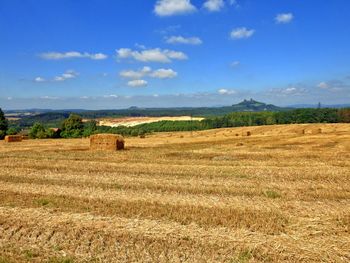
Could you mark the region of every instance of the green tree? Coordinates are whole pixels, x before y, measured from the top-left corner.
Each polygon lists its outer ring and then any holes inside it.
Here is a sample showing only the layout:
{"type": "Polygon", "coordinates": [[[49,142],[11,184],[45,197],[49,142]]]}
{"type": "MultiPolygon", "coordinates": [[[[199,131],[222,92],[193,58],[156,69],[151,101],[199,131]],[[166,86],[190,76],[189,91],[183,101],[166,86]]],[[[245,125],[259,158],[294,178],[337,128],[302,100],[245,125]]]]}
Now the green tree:
{"type": "Polygon", "coordinates": [[[84,126],[83,136],[86,137],[87,137],[94,133],[97,129],[97,122],[95,120],[91,120],[91,121],[86,122],[84,126]]]}
{"type": "Polygon", "coordinates": [[[80,116],[76,114],[72,114],[63,122],[61,136],[64,138],[77,138],[82,137],[84,130],[84,125],[80,116]]]}
{"type": "Polygon", "coordinates": [[[8,122],[1,108],[0,109],[0,139],[3,139],[5,137],[8,127],[8,122]]]}
{"type": "Polygon", "coordinates": [[[9,135],[14,135],[19,134],[17,133],[21,130],[17,127],[11,127],[7,130],[6,134],[9,135]]]}
{"type": "Polygon", "coordinates": [[[31,128],[29,132],[29,137],[35,139],[42,139],[47,138],[47,134],[45,129],[43,125],[40,123],[36,122],[31,128]]]}
{"type": "Polygon", "coordinates": [[[338,112],[338,118],[340,122],[346,123],[350,123],[350,108],[346,108],[348,109],[340,109],[338,112]]]}

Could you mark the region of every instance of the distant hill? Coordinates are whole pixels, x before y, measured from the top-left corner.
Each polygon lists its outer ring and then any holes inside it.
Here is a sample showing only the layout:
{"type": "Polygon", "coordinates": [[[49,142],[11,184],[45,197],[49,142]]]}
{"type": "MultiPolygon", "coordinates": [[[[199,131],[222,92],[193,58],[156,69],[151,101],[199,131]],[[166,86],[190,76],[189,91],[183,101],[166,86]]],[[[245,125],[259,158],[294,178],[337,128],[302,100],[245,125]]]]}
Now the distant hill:
{"type": "Polygon", "coordinates": [[[245,100],[237,104],[232,105],[232,106],[233,111],[277,111],[286,110],[286,108],[282,108],[274,105],[256,101],[252,99],[248,100],[245,100]]]}
{"type": "MultiPolygon", "coordinates": [[[[139,108],[134,106],[127,109],[111,110],[45,110],[39,110],[37,109],[25,111],[18,111],[18,115],[21,119],[14,122],[21,127],[25,127],[32,126],[34,122],[40,122],[48,126],[54,127],[59,126],[62,121],[69,116],[70,113],[77,113],[86,119],[128,117],[153,117],[176,116],[195,116],[202,117],[221,116],[233,112],[241,112],[278,111],[284,111],[292,108],[283,108],[250,99],[251,100],[245,100],[237,104],[233,104],[232,106],[214,107],[203,107],[193,108],[189,107],[169,108],[139,108]]],[[[8,115],[16,114],[16,111],[7,112],[8,115]]]]}

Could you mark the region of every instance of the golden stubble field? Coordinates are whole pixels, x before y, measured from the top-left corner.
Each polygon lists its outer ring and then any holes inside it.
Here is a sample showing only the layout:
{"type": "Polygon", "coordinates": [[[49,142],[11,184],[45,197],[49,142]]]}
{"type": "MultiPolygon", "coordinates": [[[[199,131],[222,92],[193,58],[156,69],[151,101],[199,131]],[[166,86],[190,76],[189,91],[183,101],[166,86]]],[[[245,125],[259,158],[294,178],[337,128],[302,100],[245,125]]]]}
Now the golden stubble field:
{"type": "Polygon", "coordinates": [[[317,125],[292,125],[236,128],[194,132],[156,134],[145,138],[126,138],[126,151],[109,153],[89,151],[89,139],[55,140],[32,140],[9,144],[0,141],[0,262],[219,262],[350,262],[350,124],[322,124],[317,125]],[[322,134],[310,134],[311,129],[322,127],[322,134]],[[299,134],[301,129],[306,129],[306,135],[299,134]],[[251,130],[252,136],[241,136],[251,130]]]}

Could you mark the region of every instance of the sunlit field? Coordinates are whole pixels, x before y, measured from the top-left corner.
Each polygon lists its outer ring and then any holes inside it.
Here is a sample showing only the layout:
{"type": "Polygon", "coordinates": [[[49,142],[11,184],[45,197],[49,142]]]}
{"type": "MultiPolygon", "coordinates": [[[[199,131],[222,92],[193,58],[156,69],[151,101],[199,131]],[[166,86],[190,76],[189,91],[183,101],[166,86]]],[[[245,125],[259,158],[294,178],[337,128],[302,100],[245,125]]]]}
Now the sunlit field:
{"type": "Polygon", "coordinates": [[[95,152],[89,150],[89,139],[26,140],[18,143],[0,143],[0,262],[241,262],[350,262],[350,124],[322,124],[317,125],[292,125],[249,127],[213,130],[197,132],[161,133],[149,135],[144,138],[126,138],[126,150],[115,152],[95,152]],[[322,128],[322,133],[315,133],[316,128],[322,128]]]}

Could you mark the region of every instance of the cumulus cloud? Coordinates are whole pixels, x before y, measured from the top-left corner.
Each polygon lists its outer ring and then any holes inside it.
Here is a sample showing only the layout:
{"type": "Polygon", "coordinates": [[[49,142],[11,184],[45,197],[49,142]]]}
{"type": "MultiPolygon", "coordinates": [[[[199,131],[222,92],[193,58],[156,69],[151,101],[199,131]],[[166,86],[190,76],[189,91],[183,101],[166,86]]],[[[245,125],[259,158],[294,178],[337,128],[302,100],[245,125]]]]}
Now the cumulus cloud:
{"type": "Polygon", "coordinates": [[[45,82],[46,80],[44,78],[40,77],[36,77],[34,80],[36,82],[40,82],[38,83],[42,82],[45,82]]]}
{"type": "Polygon", "coordinates": [[[202,40],[200,38],[196,37],[190,37],[186,38],[182,36],[171,36],[167,38],[166,39],[166,43],[173,44],[183,44],[194,45],[198,45],[202,44],[202,40]]]}
{"type": "Polygon", "coordinates": [[[276,23],[281,24],[285,24],[290,23],[293,19],[294,17],[292,13],[280,13],[282,14],[278,14],[275,18],[276,23]]]}
{"type": "Polygon", "coordinates": [[[331,80],[326,82],[321,82],[316,86],[320,89],[332,92],[336,92],[343,91],[350,89],[350,87],[349,83],[347,83],[341,80],[331,80]]]}
{"type": "Polygon", "coordinates": [[[187,55],[182,52],[178,51],[168,50],[167,49],[163,50],[159,48],[137,51],[127,48],[123,48],[116,50],[118,59],[125,59],[130,58],[138,61],[145,62],[150,62],[169,63],[173,61],[171,60],[183,60],[187,59],[187,55]]]}
{"type": "Polygon", "coordinates": [[[139,79],[137,80],[132,80],[127,83],[128,86],[133,87],[143,87],[147,86],[148,82],[145,80],[139,79]]]}
{"type": "Polygon", "coordinates": [[[175,70],[169,69],[165,69],[161,68],[161,69],[156,70],[149,75],[152,77],[161,79],[172,78],[173,78],[177,76],[177,72],[173,71],[175,70]]]}
{"type": "Polygon", "coordinates": [[[204,8],[211,12],[217,12],[221,10],[225,5],[224,1],[222,0],[207,0],[203,5],[204,8]]]}
{"type": "Polygon", "coordinates": [[[124,78],[136,79],[140,79],[144,77],[149,77],[163,79],[177,77],[178,73],[171,69],[166,69],[162,68],[152,71],[153,70],[149,67],[143,67],[143,68],[136,71],[134,70],[125,70],[120,72],[119,75],[124,78]]]}
{"type": "Polygon", "coordinates": [[[119,74],[121,77],[128,78],[140,79],[141,78],[147,74],[151,72],[151,69],[152,68],[144,66],[141,70],[136,71],[132,70],[125,70],[120,72],[119,74]]]}
{"type": "Polygon", "coordinates": [[[108,56],[102,53],[91,54],[86,52],[84,53],[79,52],[75,51],[72,51],[63,53],[57,52],[48,52],[40,54],[39,56],[44,59],[49,60],[60,60],[65,59],[82,58],[86,58],[94,60],[102,60],[107,58],[108,56]]]}
{"type": "Polygon", "coordinates": [[[58,76],[54,77],[53,81],[57,81],[58,82],[76,78],[76,77],[80,74],[72,70],[67,70],[66,72],[58,76]]]}
{"type": "Polygon", "coordinates": [[[234,90],[226,89],[222,88],[224,89],[219,89],[218,92],[220,95],[231,95],[236,93],[236,91],[234,90]]]}
{"type": "Polygon", "coordinates": [[[329,85],[325,82],[320,82],[317,86],[318,88],[325,89],[329,88],[329,85]]]}
{"type": "Polygon", "coordinates": [[[73,79],[77,77],[80,74],[72,70],[68,70],[63,73],[63,74],[53,77],[53,79],[46,79],[40,76],[35,78],[34,81],[35,82],[39,83],[48,82],[59,82],[64,81],[69,79],[73,79]]]}
{"type": "Polygon", "coordinates": [[[191,0],[158,0],[154,8],[154,12],[159,16],[165,16],[180,15],[192,13],[196,11],[197,10],[195,6],[191,4],[191,0]]]}
{"type": "Polygon", "coordinates": [[[242,28],[237,28],[232,30],[230,35],[232,39],[242,39],[252,37],[255,32],[256,31],[252,29],[248,29],[245,27],[240,27],[242,28]]]}

